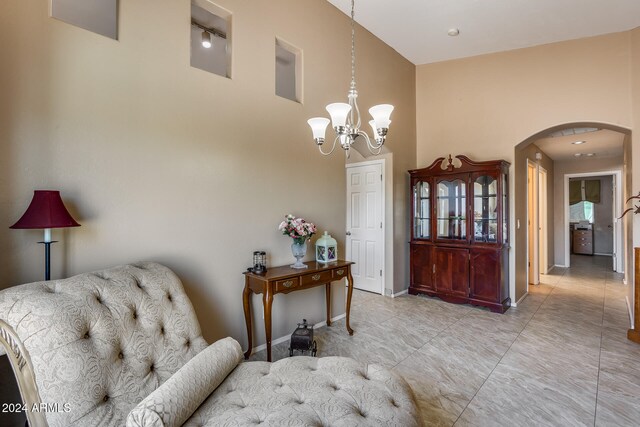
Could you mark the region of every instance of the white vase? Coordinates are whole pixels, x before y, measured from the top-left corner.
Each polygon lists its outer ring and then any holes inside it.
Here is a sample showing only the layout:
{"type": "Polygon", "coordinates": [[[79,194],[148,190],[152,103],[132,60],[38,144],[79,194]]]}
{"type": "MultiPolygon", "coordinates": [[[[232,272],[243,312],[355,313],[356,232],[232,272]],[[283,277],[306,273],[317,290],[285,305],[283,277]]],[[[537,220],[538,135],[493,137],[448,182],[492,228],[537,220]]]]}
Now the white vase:
{"type": "Polygon", "coordinates": [[[306,241],[303,243],[295,243],[295,242],[291,245],[292,255],[296,258],[296,262],[289,266],[296,269],[304,269],[309,267],[300,261],[304,258],[307,250],[307,245],[306,241]]]}

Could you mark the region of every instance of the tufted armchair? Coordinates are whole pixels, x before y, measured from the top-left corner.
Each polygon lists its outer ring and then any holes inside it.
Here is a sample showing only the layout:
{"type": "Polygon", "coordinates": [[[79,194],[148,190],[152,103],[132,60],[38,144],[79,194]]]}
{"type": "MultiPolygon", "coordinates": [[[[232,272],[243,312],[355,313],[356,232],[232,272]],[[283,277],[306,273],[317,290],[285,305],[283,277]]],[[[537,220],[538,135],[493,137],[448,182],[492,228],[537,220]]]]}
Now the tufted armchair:
{"type": "Polygon", "coordinates": [[[322,426],[388,425],[407,426],[419,425],[415,403],[410,389],[404,381],[387,370],[371,365],[367,366],[348,358],[330,357],[325,358],[297,357],[274,362],[242,362],[241,346],[230,337],[209,346],[202,336],[195,314],[178,278],[167,268],[155,263],[139,263],[54,281],[30,283],[0,291],[0,355],[4,349],[9,357],[23,400],[27,418],[31,426],[240,426],[259,424],[322,426]]]}

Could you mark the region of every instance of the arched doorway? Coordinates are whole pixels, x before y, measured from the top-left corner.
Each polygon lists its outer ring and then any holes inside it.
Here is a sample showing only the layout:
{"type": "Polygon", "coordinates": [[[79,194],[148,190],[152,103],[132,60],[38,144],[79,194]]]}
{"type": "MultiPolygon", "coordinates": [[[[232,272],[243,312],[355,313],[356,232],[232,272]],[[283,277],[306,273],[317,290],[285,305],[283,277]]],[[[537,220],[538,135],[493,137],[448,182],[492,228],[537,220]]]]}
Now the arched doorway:
{"type": "MultiPolygon", "coordinates": [[[[515,246],[515,304],[527,295],[529,285],[538,283],[539,273],[546,273],[540,267],[544,267],[544,256],[547,255],[547,270],[557,266],[568,266],[569,234],[569,220],[565,216],[565,197],[564,182],[572,174],[576,175],[600,172],[619,172],[617,185],[621,188],[619,200],[615,202],[620,208],[630,193],[631,169],[627,170],[626,160],[631,156],[631,133],[629,129],[605,123],[591,122],[577,122],[556,125],[536,133],[518,144],[514,150],[514,166],[515,246]],[[607,152],[606,144],[591,142],[579,146],[582,140],[596,141],[595,136],[616,140],[607,152]],[[541,188],[540,181],[547,179],[547,185],[541,188]],[[544,201],[539,199],[545,192],[544,201]],[[548,245],[544,249],[545,239],[548,245]],[[549,227],[544,227],[545,221],[549,227]]],[[[621,257],[626,265],[630,259],[627,249],[631,244],[631,233],[627,222],[619,221],[621,257]]]]}

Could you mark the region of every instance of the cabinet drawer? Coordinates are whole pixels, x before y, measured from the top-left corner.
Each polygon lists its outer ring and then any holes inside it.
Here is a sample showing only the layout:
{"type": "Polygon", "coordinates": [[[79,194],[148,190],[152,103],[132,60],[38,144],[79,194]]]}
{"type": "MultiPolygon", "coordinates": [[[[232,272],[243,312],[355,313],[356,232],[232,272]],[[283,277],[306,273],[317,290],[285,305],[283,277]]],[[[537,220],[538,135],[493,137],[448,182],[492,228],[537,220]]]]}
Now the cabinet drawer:
{"type": "Polygon", "coordinates": [[[341,268],[335,269],[331,271],[332,275],[332,280],[337,280],[341,278],[346,277],[348,272],[348,268],[347,267],[343,267],[341,268]]]}
{"type": "Polygon", "coordinates": [[[332,281],[332,275],[331,271],[321,271],[323,272],[318,272],[305,275],[301,277],[301,285],[304,285],[320,283],[326,283],[332,281]]]}
{"type": "Polygon", "coordinates": [[[292,278],[283,280],[279,280],[275,282],[275,292],[281,292],[287,290],[293,289],[300,286],[300,282],[298,277],[294,277],[296,278],[292,278]]]}

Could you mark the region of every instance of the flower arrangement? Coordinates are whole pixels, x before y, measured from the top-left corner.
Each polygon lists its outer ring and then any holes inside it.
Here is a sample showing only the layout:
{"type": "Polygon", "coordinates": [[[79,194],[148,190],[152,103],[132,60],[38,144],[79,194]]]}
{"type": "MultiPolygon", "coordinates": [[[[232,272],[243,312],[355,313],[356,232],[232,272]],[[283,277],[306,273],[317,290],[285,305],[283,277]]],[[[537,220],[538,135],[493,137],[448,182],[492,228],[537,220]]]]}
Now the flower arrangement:
{"type": "Polygon", "coordinates": [[[316,226],[312,223],[307,221],[302,218],[297,218],[290,214],[285,216],[285,220],[280,223],[279,228],[283,235],[293,238],[294,242],[298,244],[303,244],[313,236],[317,232],[316,226]]]}

